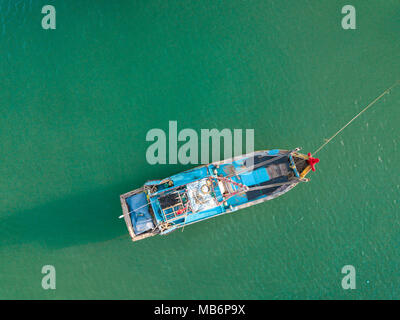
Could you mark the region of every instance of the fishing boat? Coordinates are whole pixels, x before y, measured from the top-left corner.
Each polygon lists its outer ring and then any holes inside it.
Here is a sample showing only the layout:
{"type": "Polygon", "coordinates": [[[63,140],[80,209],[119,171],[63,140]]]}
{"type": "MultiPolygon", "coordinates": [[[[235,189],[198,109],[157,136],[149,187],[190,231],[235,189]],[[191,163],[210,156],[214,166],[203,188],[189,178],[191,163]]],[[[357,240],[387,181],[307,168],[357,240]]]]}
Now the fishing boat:
{"type": "Polygon", "coordinates": [[[135,241],[156,235],[166,235],[173,231],[191,224],[221,215],[231,213],[244,208],[270,200],[282,195],[292,189],[301,182],[306,182],[310,179],[305,176],[311,171],[315,171],[315,164],[320,160],[312,157],[310,153],[306,155],[299,153],[300,148],[292,150],[263,150],[200,166],[177,174],[161,180],[152,180],[145,183],[143,187],[121,195],[120,198],[123,214],[131,239],[135,241]]]}

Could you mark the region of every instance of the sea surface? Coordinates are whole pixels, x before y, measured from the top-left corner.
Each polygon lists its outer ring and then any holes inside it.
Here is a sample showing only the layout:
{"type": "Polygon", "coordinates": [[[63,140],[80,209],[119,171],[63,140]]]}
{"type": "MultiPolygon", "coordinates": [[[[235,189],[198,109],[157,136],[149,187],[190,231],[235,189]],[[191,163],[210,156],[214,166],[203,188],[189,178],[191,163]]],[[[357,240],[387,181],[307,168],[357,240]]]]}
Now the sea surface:
{"type": "Polygon", "coordinates": [[[0,299],[400,299],[400,144],[400,87],[396,88],[350,125],[317,155],[321,160],[309,183],[302,184],[278,199],[187,227],[164,237],[158,236],[132,244],[121,216],[119,195],[141,186],[146,180],[163,178],[195,166],[179,164],[151,165],[146,161],[147,132],[156,127],[168,132],[169,121],[177,121],[179,129],[255,129],[254,149],[290,149],[301,146],[304,153],[312,152],[379,94],[400,78],[400,2],[395,0],[309,1],[167,0],[128,1],[34,1],[0,0],[0,299]],[[48,3],[56,8],[56,30],[43,30],[41,8],[48,3]],[[342,29],[342,6],[352,4],[356,10],[356,30],[342,29]],[[41,286],[45,264],[56,268],[56,290],[44,290],[41,286]],[[344,290],[342,268],[350,264],[356,269],[356,289],[344,290]]]}

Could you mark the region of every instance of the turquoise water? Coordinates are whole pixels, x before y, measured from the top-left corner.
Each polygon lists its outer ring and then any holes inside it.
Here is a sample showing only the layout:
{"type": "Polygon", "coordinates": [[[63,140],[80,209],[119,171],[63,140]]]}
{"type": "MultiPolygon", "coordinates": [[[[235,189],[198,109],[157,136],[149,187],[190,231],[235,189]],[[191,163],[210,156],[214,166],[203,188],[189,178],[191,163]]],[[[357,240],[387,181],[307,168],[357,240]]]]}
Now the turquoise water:
{"type": "Polygon", "coordinates": [[[168,129],[168,121],[177,119],[179,128],[255,129],[255,149],[303,147],[304,152],[313,151],[368,103],[399,78],[400,57],[400,6],[398,1],[351,1],[357,11],[357,30],[343,30],[341,8],[348,3],[340,1],[51,1],[57,11],[57,30],[43,30],[41,9],[47,1],[0,1],[0,67],[1,73],[0,108],[0,298],[5,299],[174,299],[396,299],[400,298],[399,209],[399,119],[400,87],[387,95],[318,154],[321,160],[310,182],[273,201],[193,225],[170,235],[132,243],[120,215],[119,195],[140,186],[148,179],[164,178],[194,165],[149,165],[144,155],[150,143],[145,141],[146,133],[153,128],[168,129]],[[41,268],[49,264],[56,266],[57,290],[43,290],[41,268]],[[343,290],[341,268],[353,264],[357,273],[357,290],[343,290]]]}

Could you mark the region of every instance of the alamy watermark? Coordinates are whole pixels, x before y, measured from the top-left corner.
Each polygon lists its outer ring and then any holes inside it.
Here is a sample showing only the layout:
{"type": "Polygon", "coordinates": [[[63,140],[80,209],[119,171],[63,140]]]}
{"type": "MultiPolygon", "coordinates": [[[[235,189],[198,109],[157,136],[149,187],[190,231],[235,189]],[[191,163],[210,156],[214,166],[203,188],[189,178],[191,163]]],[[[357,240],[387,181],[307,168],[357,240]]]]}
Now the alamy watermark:
{"type": "Polygon", "coordinates": [[[186,128],[179,131],[177,121],[169,121],[169,127],[168,134],[161,129],[155,128],[148,131],[146,135],[146,141],[153,142],[147,149],[146,154],[146,159],[149,164],[175,164],[179,163],[184,164],[199,164],[197,163],[206,164],[221,160],[221,147],[223,143],[223,159],[227,159],[246,153],[250,153],[254,151],[254,129],[245,129],[245,139],[243,139],[243,129],[224,129],[220,130],[214,129],[200,129],[200,142],[198,133],[194,129],[186,128]],[[245,147],[243,151],[243,142],[245,142],[245,147]],[[212,155],[210,160],[210,147],[212,155]]]}
{"type": "Polygon", "coordinates": [[[52,30],[56,29],[56,11],[54,6],[50,5],[46,5],[42,7],[42,14],[46,14],[42,19],[41,24],[43,29],[47,30],[48,29],[52,29],[52,30]]]}
{"type": "MultiPolygon", "coordinates": [[[[341,19],[341,24],[342,28],[346,30],[351,29],[356,29],[356,10],[354,6],[349,4],[341,7],[341,13],[346,15],[341,19]]],[[[41,24],[43,29],[48,30],[48,29],[55,30],[56,28],[56,8],[52,5],[44,5],[42,8],[41,13],[46,15],[42,19],[41,24]]]]}
{"type": "Polygon", "coordinates": [[[46,275],[42,278],[41,286],[42,284],[42,288],[46,290],[51,289],[53,290],[56,289],[56,271],[54,266],[52,265],[44,265],[42,268],[41,273],[46,275]]]}
{"type": "Polygon", "coordinates": [[[342,279],[341,285],[344,290],[352,289],[356,289],[356,271],[354,266],[352,265],[344,265],[341,271],[343,273],[341,274],[346,274],[342,279]]]}
{"type": "Polygon", "coordinates": [[[350,29],[356,29],[356,10],[354,6],[350,5],[345,5],[344,7],[343,5],[341,12],[342,14],[346,14],[342,19],[341,24],[343,29],[347,30],[350,29]]]}

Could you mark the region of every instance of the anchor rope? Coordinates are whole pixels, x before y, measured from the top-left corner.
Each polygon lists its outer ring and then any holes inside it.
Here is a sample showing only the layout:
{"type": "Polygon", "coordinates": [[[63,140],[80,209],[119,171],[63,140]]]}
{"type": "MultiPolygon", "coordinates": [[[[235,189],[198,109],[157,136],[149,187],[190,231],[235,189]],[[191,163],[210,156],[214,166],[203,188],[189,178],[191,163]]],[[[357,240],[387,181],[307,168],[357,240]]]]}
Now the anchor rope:
{"type": "Polygon", "coordinates": [[[313,156],[318,152],[321,150],[330,142],[342,131],[348,126],[363,113],[377,102],[384,96],[389,93],[395,87],[400,84],[400,80],[397,80],[392,86],[388,88],[371,102],[361,111],[355,116],[339,130],[331,137],[322,144],[317,150],[312,153],[313,156]]]}

